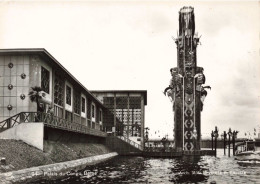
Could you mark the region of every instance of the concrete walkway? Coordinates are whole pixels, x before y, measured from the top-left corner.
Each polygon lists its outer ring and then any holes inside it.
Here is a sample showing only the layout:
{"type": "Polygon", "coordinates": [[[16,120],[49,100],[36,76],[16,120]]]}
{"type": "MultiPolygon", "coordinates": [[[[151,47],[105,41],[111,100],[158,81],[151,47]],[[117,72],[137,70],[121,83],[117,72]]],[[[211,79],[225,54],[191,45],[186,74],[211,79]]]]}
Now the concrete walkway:
{"type": "Polygon", "coordinates": [[[18,183],[30,180],[34,180],[38,178],[45,177],[60,177],[64,176],[67,172],[73,169],[82,169],[86,166],[88,165],[92,165],[106,160],[116,156],[119,154],[115,152],[114,152],[106,154],[93,156],[91,156],[86,158],[75,160],[59,163],[52,164],[29,168],[16,171],[8,172],[4,173],[0,173],[0,184],[5,183],[5,184],[14,183],[18,183]]]}

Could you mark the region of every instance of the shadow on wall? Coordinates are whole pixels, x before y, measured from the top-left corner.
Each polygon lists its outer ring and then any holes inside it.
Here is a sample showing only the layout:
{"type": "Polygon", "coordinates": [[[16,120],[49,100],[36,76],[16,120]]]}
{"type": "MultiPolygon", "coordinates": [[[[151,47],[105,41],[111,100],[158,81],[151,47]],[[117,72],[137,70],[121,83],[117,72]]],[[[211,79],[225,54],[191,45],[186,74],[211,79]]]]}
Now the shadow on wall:
{"type": "Polygon", "coordinates": [[[47,141],[63,142],[72,143],[92,143],[105,144],[105,137],[101,137],[89,135],[84,134],[80,133],[63,130],[54,128],[46,127],[44,127],[44,140],[47,141]]]}

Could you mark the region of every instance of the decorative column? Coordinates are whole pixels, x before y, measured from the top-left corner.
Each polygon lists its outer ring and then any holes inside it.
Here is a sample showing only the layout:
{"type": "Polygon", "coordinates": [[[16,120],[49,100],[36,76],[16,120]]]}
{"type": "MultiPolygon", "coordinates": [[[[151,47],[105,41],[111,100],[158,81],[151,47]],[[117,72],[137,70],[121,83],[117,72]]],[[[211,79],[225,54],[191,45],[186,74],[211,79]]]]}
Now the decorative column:
{"type": "Polygon", "coordinates": [[[196,50],[199,40],[197,33],[195,35],[195,29],[194,8],[190,7],[182,7],[179,12],[179,31],[175,42],[177,45],[177,67],[173,68],[170,70],[172,77],[171,81],[169,86],[165,89],[164,94],[168,96],[171,100],[173,104],[174,118],[174,129],[175,147],[177,151],[188,150],[188,151],[195,150],[200,150],[201,130],[201,125],[200,118],[201,112],[203,108],[203,102],[207,93],[204,88],[211,88],[208,86],[202,87],[205,82],[205,77],[203,73],[203,68],[197,66],[197,57],[196,50]]]}

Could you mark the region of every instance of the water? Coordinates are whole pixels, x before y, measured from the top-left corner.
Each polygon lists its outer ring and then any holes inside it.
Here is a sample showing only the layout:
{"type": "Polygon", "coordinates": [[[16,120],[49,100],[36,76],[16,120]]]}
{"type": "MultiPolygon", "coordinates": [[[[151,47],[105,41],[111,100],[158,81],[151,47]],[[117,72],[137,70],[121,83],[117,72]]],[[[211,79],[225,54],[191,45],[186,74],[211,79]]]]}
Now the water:
{"type": "Polygon", "coordinates": [[[86,167],[85,169],[78,172],[73,172],[66,175],[59,179],[51,180],[44,180],[33,182],[37,183],[103,183],[155,183],[210,183],[212,182],[224,184],[243,183],[260,183],[260,165],[239,165],[233,157],[223,156],[223,149],[217,151],[217,157],[209,156],[175,158],[155,158],[133,157],[124,157],[118,156],[105,162],[95,165],[86,167]]]}

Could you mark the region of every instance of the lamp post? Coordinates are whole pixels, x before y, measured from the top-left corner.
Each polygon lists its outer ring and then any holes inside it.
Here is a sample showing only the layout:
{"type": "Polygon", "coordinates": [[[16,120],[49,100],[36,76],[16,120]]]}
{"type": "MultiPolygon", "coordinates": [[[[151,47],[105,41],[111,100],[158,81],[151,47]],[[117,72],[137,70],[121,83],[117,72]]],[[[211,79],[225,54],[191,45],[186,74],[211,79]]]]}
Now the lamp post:
{"type": "Polygon", "coordinates": [[[226,155],[226,150],[225,152],[226,146],[226,142],[227,134],[225,130],[223,135],[224,137],[224,155],[226,155]]]}
{"type": "Polygon", "coordinates": [[[221,134],[221,139],[223,142],[223,149],[224,147],[224,133],[221,134]]]}
{"type": "Polygon", "coordinates": [[[238,131],[235,131],[234,129],[232,137],[233,145],[233,157],[235,154],[235,141],[238,131]]]}
{"type": "MultiPolygon", "coordinates": [[[[148,130],[150,130],[149,127],[146,127],[145,130],[145,142],[148,142],[149,138],[149,135],[148,130]]],[[[149,145],[148,144],[148,146],[149,146],[149,145]]]]}
{"type": "Polygon", "coordinates": [[[232,138],[233,152],[233,157],[235,154],[235,129],[232,133],[232,138]]]}
{"type": "Polygon", "coordinates": [[[231,128],[229,128],[228,134],[229,138],[228,143],[229,146],[228,151],[228,155],[230,158],[230,137],[232,134],[231,128]]]}
{"type": "Polygon", "coordinates": [[[215,157],[217,154],[217,139],[219,135],[218,133],[218,129],[216,125],[215,127],[214,135],[215,139],[215,157]]]}
{"type": "Polygon", "coordinates": [[[211,139],[212,151],[213,149],[213,140],[214,134],[212,130],[211,135],[212,141],[211,139]]]}

